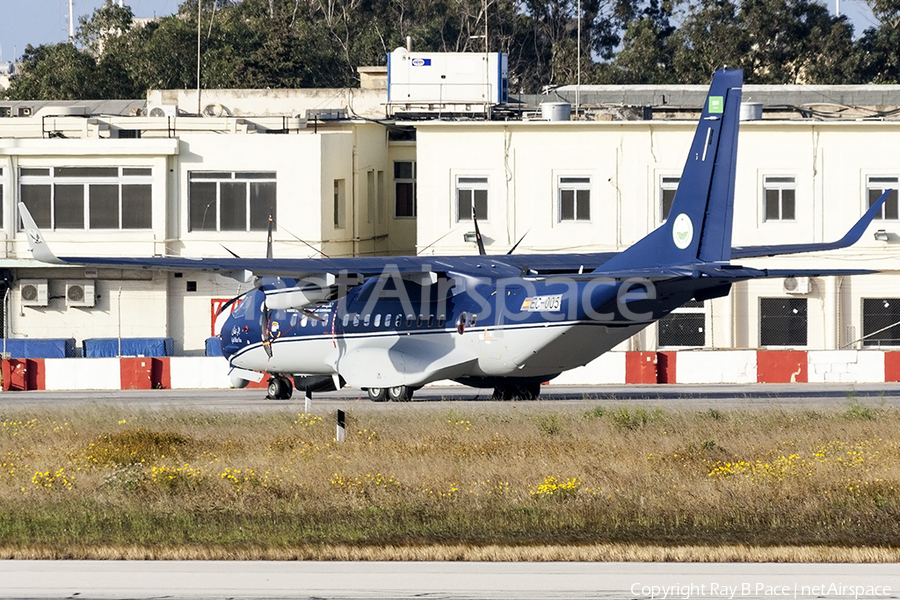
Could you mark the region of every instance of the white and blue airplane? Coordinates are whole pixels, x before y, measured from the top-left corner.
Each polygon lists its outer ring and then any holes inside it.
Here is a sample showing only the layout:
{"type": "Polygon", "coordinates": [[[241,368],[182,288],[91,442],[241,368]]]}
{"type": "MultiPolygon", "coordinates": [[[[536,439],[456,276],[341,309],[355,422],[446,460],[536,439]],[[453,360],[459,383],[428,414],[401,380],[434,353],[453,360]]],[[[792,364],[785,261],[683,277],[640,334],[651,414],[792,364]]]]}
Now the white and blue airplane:
{"type": "Polygon", "coordinates": [[[731,260],[845,248],[858,240],[891,191],[887,191],[838,242],[744,247],[731,247],[742,70],[722,70],[715,72],[667,222],[620,253],[485,255],[459,256],[278,259],[198,258],[177,257],[133,258],[55,257],[23,204],[20,211],[34,257],[42,262],[143,269],[212,271],[255,283],[253,290],[236,299],[220,334],[223,353],[230,363],[232,382],[237,386],[269,375],[269,398],[290,398],[294,385],[308,392],[350,385],[367,391],[371,401],[409,401],[414,391],[431,382],[448,379],[476,387],[493,388],[495,398],[536,398],[543,382],[594,359],[692,299],[700,301],[726,296],[735,282],[772,277],[864,274],[867,270],[766,270],[735,265],[731,260]]]}

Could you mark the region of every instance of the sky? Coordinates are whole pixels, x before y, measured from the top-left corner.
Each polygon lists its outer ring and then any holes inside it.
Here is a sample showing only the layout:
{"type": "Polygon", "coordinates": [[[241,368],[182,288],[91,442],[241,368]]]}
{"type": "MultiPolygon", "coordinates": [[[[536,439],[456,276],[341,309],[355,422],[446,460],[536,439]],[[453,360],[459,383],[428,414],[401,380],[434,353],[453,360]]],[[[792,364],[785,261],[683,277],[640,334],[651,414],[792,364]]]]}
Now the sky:
{"type": "MultiPolygon", "coordinates": [[[[26,45],[52,44],[66,41],[68,33],[68,0],[0,0],[0,61],[12,61],[20,58],[26,45]]],[[[162,16],[172,14],[177,10],[181,0],[124,0],[136,17],[162,16]]],[[[840,0],[841,12],[849,16],[854,25],[857,37],[867,28],[877,24],[864,0],[840,0]]],[[[77,26],[79,16],[92,14],[94,10],[104,4],[104,0],[74,0],[75,22],[77,26]]],[[[834,13],[836,0],[828,0],[830,10],[834,13]]]]}
{"type": "MultiPolygon", "coordinates": [[[[0,0],[0,43],[3,61],[11,61],[21,57],[26,45],[53,44],[66,41],[68,34],[68,0],[0,0]]],[[[182,0],[125,0],[125,4],[130,7],[136,17],[164,16],[175,13],[182,0]]],[[[95,9],[103,6],[105,0],[74,0],[75,25],[77,29],[79,16],[92,14],[95,9]]]]}

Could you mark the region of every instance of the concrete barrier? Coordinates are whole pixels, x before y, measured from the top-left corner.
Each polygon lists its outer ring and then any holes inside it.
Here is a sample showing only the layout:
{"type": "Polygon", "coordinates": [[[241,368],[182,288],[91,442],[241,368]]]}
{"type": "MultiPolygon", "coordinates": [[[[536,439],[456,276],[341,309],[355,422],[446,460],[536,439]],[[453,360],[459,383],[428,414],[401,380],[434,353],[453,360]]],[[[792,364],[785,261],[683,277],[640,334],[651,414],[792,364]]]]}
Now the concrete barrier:
{"type": "Polygon", "coordinates": [[[626,384],[626,353],[620,352],[611,352],[600,356],[586,365],[565,372],[552,380],[552,384],[571,385],[577,385],[589,381],[599,384],[626,384]]]}
{"type": "Polygon", "coordinates": [[[808,351],[808,382],[862,383],[867,382],[885,382],[884,352],[875,350],[842,350],[840,351],[808,351]]]}
{"type": "MultiPolygon", "coordinates": [[[[686,350],[651,352],[613,352],[605,354],[586,365],[561,374],[550,385],[608,385],[669,383],[689,384],[750,383],[872,383],[900,381],[900,351],[864,350],[814,351],[778,350],[686,350]]],[[[130,358],[3,359],[0,363],[3,390],[45,389],[50,390],[104,390],[170,388],[177,389],[230,389],[227,361],[221,357],[130,358]]],[[[268,378],[264,377],[255,387],[265,387],[268,378]]],[[[446,385],[452,382],[442,381],[434,385],[446,385]]]]}
{"type": "Polygon", "coordinates": [[[170,380],[172,389],[222,389],[231,387],[230,380],[228,376],[228,361],[222,357],[171,357],[170,362],[170,380]]]}
{"type": "Polygon", "coordinates": [[[691,384],[749,383],[757,383],[757,377],[756,350],[722,350],[720,351],[688,351],[678,352],[676,371],[676,383],[691,384]]]}
{"type": "Polygon", "coordinates": [[[62,358],[60,359],[45,359],[46,374],[45,379],[46,390],[117,390],[122,388],[120,358],[62,358]]]}

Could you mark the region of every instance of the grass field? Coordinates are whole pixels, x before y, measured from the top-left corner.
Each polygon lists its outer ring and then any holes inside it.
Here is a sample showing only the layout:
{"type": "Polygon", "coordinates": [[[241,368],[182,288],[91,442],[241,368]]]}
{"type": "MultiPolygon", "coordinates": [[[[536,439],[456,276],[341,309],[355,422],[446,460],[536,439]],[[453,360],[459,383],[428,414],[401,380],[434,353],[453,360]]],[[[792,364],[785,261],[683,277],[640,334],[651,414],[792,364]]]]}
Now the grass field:
{"type": "Polygon", "coordinates": [[[122,412],[122,408],[98,407],[3,414],[0,435],[0,556],[26,558],[206,558],[524,560],[769,560],[900,561],[900,412],[849,401],[842,411],[683,411],[599,406],[585,410],[538,402],[461,409],[448,402],[436,407],[399,405],[388,411],[352,405],[346,442],[336,442],[332,415],[277,413],[122,412]]]}

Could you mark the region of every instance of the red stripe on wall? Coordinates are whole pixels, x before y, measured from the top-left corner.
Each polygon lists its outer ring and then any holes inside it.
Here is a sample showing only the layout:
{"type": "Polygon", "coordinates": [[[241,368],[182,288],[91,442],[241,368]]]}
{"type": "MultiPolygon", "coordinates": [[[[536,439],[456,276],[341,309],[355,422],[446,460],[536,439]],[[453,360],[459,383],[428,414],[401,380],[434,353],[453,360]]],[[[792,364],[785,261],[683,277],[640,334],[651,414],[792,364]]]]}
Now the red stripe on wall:
{"type": "Polygon", "coordinates": [[[657,383],[657,352],[626,352],[626,375],[625,379],[627,384],[644,384],[657,383]]]}
{"type": "Polygon", "coordinates": [[[757,351],[757,382],[762,383],[808,383],[808,356],[806,351],[757,351]]]}

